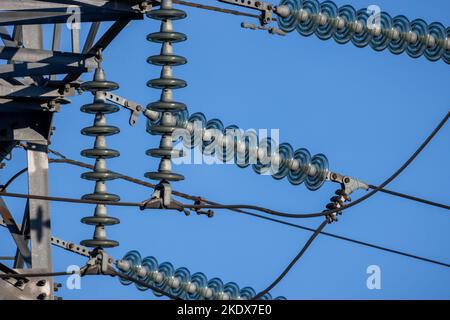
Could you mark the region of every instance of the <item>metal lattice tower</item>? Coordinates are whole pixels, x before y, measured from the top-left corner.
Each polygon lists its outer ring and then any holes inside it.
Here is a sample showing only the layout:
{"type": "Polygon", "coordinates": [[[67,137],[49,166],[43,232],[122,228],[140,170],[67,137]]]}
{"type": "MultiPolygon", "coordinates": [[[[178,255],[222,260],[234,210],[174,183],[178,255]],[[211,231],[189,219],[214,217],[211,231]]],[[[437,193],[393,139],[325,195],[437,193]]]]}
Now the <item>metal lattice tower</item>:
{"type": "MultiPolygon", "coordinates": [[[[203,113],[189,114],[185,104],[174,99],[174,91],[186,87],[186,81],[175,77],[172,68],[186,64],[188,59],[174,53],[173,45],[188,39],[185,34],[174,30],[173,21],[186,18],[186,13],[172,6],[179,4],[255,18],[256,24],[243,23],[242,27],[284,36],[296,30],[301,36],[315,35],[322,40],[334,39],[338,44],[353,43],[357,48],[370,47],[377,51],[389,50],[393,54],[406,54],[413,58],[426,57],[429,61],[450,63],[450,28],[436,22],[429,24],[421,19],[410,20],[402,15],[392,17],[384,11],[373,17],[366,9],[357,10],[349,5],[339,7],[331,1],[303,0],[282,0],[279,4],[253,0],[217,0],[258,13],[251,14],[176,0],[20,0],[1,0],[0,5],[0,58],[6,62],[0,66],[0,170],[14,148],[21,146],[27,151],[28,195],[21,224],[17,223],[0,194],[0,226],[6,227],[14,242],[16,253],[11,267],[0,262],[0,276],[0,299],[54,299],[51,246],[62,248],[88,259],[82,275],[111,275],[120,277],[122,284],[136,283],[139,290],[153,290],[156,295],[167,294],[177,298],[196,300],[237,300],[257,298],[255,290],[249,287],[240,288],[235,282],[224,283],[220,278],[207,279],[203,273],[191,274],[187,268],[176,269],[168,262],[159,264],[154,257],[141,258],[139,252],[131,251],[118,261],[109,256],[106,249],[118,246],[120,242],[107,238],[106,227],[118,224],[120,220],[108,215],[107,208],[121,203],[118,195],[107,193],[106,182],[122,177],[107,167],[106,161],[119,156],[119,152],[108,147],[105,138],[120,132],[118,127],[107,124],[106,116],[123,108],[131,112],[130,123],[133,127],[141,114],[148,120],[147,132],[161,137],[159,146],[148,150],[146,155],[159,159],[159,169],[145,174],[147,178],[157,181],[152,198],[136,205],[142,209],[167,209],[187,212],[189,208],[200,214],[201,198],[194,198],[195,205],[185,206],[172,198],[171,182],[183,180],[183,176],[172,171],[172,159],[183,156],[182,150],[175,149],[173,135],[175,130],[183,130],[190,139],[182,139],[185,148],[200,148],[202,153],[226,162],[232,160],[241,168],[251,167],[257,174],[268,173],[276,180],[286,179],[293,185],[304,184],[311,191],[319,190],[327,180],[341,185],[327,206],[324,223],[334,223],[353,191],[370,188],[365,183],[330,170],[327,157],[321,153],[314,155],[304,148],[295,149],[288,142],[275,146],[270,138],[261,140],[253,133],[241,134],[238,126],[226,126],[218,119],[207,119],[203,113]],[[94,214],[82,219],[82,223],[94,226],[94,236],[78,244],[55,237],[51,233],[50,197],[48,184],[49,146],[53,133],[53,117],[63,110],[77,92],[91,92],[94,97],[93,103],[82,106],[81,111],[94,117],[93,125],[84,128],[81,134],[96,138],[93,147],[82,151],[82,156],[96,160],[90,171],[80,177],[95,183],[94,191],[78,199],[67,200],[95,205],[94,214]],[[147,62],[161,67],[160,77],[146,82],[149,88],[161,90],[160,99],[143,108],[140,104],[111,93],[120,85],[107,79],[100,63],[109,45],[131,21],[146,17],[160,22],[160,31],[148,34],[147,40],[161,45],[160,53],[149,57],[147,62]],[[44,48],[44,27],[47,23],[53,25],[53,32],[47,36],[51,39],[51,48],[44,48]],[[77,23],[90,23],[89,31],[82,45],[77,23]],[[93,80],[84,82],[80,76],[94,71],[93,80]],[[100,25],[108,21],[113,23],[99,36],[100,25]],[[63,39],[70,44],[69,53],[60,50],[63,39]],[[70,35],[64,39],[62,29],[64,25],[70,26],[70,35]]],[[[273,299],[269,292],[263,292],[259,299],[273,299]]]]}

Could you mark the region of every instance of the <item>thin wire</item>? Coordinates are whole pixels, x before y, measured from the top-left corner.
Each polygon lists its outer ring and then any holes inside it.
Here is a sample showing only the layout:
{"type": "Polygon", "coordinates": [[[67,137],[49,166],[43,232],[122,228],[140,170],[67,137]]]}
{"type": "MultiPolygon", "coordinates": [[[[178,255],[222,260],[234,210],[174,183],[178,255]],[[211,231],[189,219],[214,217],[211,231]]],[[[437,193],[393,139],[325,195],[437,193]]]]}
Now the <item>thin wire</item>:
{"type": "Polygon", "coordinates": [[[24,278],[43,277],[50,277],[63,276],[72,275],[76,273],[77,272],[53,272],[49,273],[24,273],[4,274],[0,274],[0,278],[24,278]]]}
{"type": "Polygon", "coordinates": [[[130,281],[137,284],[141,286],[143,286],[156,292],[175,300],[183,300],[181,297],[177,296],[158,288],[151,285],[145,282],[130,276],[123,274],[119,272],[114,272],[113,275],[121,278],[125,280],[130,281]]]}
{"type": "Polygon", "coordinates": [[[0,192],[4,192],[15,180],[23,174],[28,171],[28,168],[24,168],[18,172],[7,181],[2,187],[0,191],[0,192]]]}
{"type": "MultiPolygon", "coordinates": [[[[321,232],[322,235],[328,236],[337,239],[360,245],[399,255],[426,262],[446,267],[450,267],[450,264],[415,255],[397,250],[392,249],[342,236],[331,233],[321,232]]],[[[296,224],[280,220],[244,210],[236,209],[228,209],[231,211],[284,225],[311,232],[315,231],[314,229],[296,224]]],[[[92,169],[93,166],[85,163],[69,159],[63,156],[59,153],[52,150],[48,151],[52,153],[63,157],[63,159],[50,159],[49,163],[64,163],[85,168],[92,169]]],[[[401,196],[407,199],[433,205],[446,209],[448,206],[441,204],[418,198],[383,189],[381,192],[387,191],[385,192],[396,196],[401,196]]],[[[218,203],[196,196],[188,195],[177,191],[173,191],[173,194],[193,201],[198,201],[214,205],[218,205],[218,203]]],[[[121,179],[140,185],[151,188],[155,188],[154,184],[137,179],[121,174],[119,174],[121,179]]],[[[19,172],[21,173],[26,172],[26,168],[19,172]]],[[[10,179],[8,186],[15,179],[10,179]]],[[[20,175],[16,174],[13,178],[16,178],[20,175]]],[[[375,188],[373,185],[371,188],[375,188]]]]}
{"type": "Polygon", "coordinates": [[[283,279],[292,268],[304,254],[308,249],[317,236],[321,233],[324,228],[328,223],[325,219],[321,224],[315,231],[314,233],[305,244],[298,254],[296,256],[283,271],[268,287],[257,294],[257,295],[252,299],[257,300],[261,298],[266,294],[270,292],[279,282],[283,280],[283,279]]]}
{"type": "MultiPolygon", "coordinates": [[[[450,206],[448,205],[443,204],[424,199],[412,196],[394,191],[386,189],[385,190],[384,188],[380,190],[380,192],[388,194],[406,199],[429,205],[448,210],[450,210],[450,206]]],[[[376,189],[376,186],[370,185],[369,186],[370,189],[376,189]]]]}
{"type": "Polygon", "coordinates": [[[382,190],[386,186],[398,177],[420,154],[447,122],[450,116],[450,112],[448,112],[438,125],[407,161],[404,162],[403,165],[381,184],[378,186],[373,186],[373,190],[350,204],[342,206],[342,207],[317,213],[301,214],[289,214],[268,209],[256,206],[246,205],[186,205],[185,208],[192,209],[249,209],[263,212],[271,215],[289,218],[311,218],[325,216],[338,212],[341,212],[357,205],[370,198],[382,190]]]}
{"type": "Polygon", "coordinates": [[[223,13],[230,14],[238,16],[242,16],[254,18],[258,19],[261,17],[258,15],[252,14],[244,12],[234,10],[226,9],[214,6],[206,5],[180,0],[174,0],[171,2],[178,4],[190,7],[202,9],[212,11],[223,13]]]}
{"type": "Polygon", "coordinates": [[[60,202],[72,203],[83,204],[100,204],[112,206],[129,207],[141,207],[143,203],[129,202],[122,202],[100,201],[88,200],[78,199],[63,197],[43,196],[39,195],[24,194],[18,193],[0,192],[0,196],[10,197],[14,198],[29,199],[49,201],[60,202]]]}
{"type": "MultiPolygon", "coordinates": [[[[326,236],[337,239],[367,247],[391,253],[434,264],[446,267],[450,267],[450,264],[427,258],[422,257],[408,253],[397,250],[384,247],[366,242],[361,241],[331,233],[322,231],[320,234],[326,236]]],[[[315,229],[297,224],[292,223],[274,218],[265,216],[258,214],[242,210],[235,209],[230,211],[235,211],[246,215],[265,220],[288,226],[299,229],[311,232],[315,232],[315,229]]]]}
{"type": "MultiPolygon", "coordinates": [[[[395,173],[379,186],[377,187],[371,192],[365,196],[360,198],[352,204],[355,205],[369,198],[375,194],[391,182],[403,172],[417,157],[432,140],[435,136],[445,124],[450,116],[450,111],[422,144],[414,153],[395,173]]],[[[267,293],[277,285],[286,275],[303,255],[309,247],[313,241],[323,229],[326,225],[327,221],[325,220],[314,233],[305,245],[293,260],[289,264],[285,269],[266,289],[262,291],[253,298],[256,300],[260,298],[267,293]]],[[[348,204],[347,208],[351,207],[348,204]]]]}
{"type": "Polygon", "coordinates": [[[0,256],[0,261],[10,260],[14,260],[15,258],[16,257],[6,256],[0,256]]]}
{"type": "MultiPolygon", "coordinates": [[[[450,210],[450,206],[445,204],[439,203],[424,199],[389,190],[383,188],[379,191],[381,192],[406,199],[417,202],[437,207],[448,210],[450,210]]],[[[73,160],[68,158],[64,156],[60,153],[49,149],[49,153],[50,152],[61,157],[61,159],[49,159],[49,163],[64,163],[89,169],[94,169],[94,166],[83,162],[73,160]]],[[[171,192],[177,196],[184,198],[188,200],[196,201],[206,203],[210,205],[216,205],[221,207],[217,209],[224,209],[220,203],[213,202],[198,196],[194,196],[183,193],[176,191],[171,192]]],[[[111,171],[112,172],[119,175],[119,179],[150,188],[154,188],[157,186],[154,184],[130,177],[123,174],[111,171]]],[[[26,172],[27,172],[27,168],[24,168],[17,173],[12,177],[7,182],[0,191],[2,192],[6,190],[11,184],[15,180],[20,176],[26,172]]],[[[225,208],[232,211],[239,212],[239,210],[235,208],[225,208]]],[[[372,189],[378,188],[376,186],[370,185],[368,186],[372,189]]]]}
{"type": "MultiPolygon", "coordinates": [[[[450,264],[415,255],[397,250],[388,248],[354,239],[326,232],[321,232],[322,235],[356,244],[391,253],[434,264],[446,267],[450,267],[450,264]]],[[[229,209],[231,211],[284,225],[311,232],[315,232],[315,229],[292,223],[240,209],[229,209]]],[[[64,163],[78,166],[90,169],[94,166],[85,163],[72,160],[65,157],[62,159],[51,159],[50,162],[55,163],[64,163]]],[[[383,189],[384,191],[395,196],[407,196],[403,198],[438,206],[445,209],[446,206],[441,204],[418,198],[409,196],[383,189]]],[[[189,200],[202,202],[214,205],[218,204],[218,203],[199,197],[185,194],[177,191],[173,191],[173,194],[189,200]]],[[[127,176],[123,174],[118,173],[121,179],[143,186],[151,188],[155,188],[154,184],[127,176]]]]}
{"type": "MultiPolygon", "coordinates": [[[[443,119],[433,131],[413,154],[399,169],[380,185],[374,188],[372,191],[353,202],[347,205],[334,209],[316,213],[300,214],[293,214],[281,212],[257,206],[249,205],[202,205],[196,204],[192,205],[182,204],[183,207],[187,209],[248,209],[263,212],[271,215],[288,218],[313,218],[327,216],[334,213],[341,212],[355,206],[364,201],[370,198],[383,189],[387,185],[397,178],[418,156],[433,139],[442,128],[448,120],[450,116],[450,112],[449,111],[443,119]]],[[[0,192],[0,195],[12,197],[43,200],[65,202],[92,204],[100,204],[116,206],[138,207],[142,207],[143,203],[123,202],[104,202],[89,200],[84,200],[68,198],[29,195],[0,192]]]]}

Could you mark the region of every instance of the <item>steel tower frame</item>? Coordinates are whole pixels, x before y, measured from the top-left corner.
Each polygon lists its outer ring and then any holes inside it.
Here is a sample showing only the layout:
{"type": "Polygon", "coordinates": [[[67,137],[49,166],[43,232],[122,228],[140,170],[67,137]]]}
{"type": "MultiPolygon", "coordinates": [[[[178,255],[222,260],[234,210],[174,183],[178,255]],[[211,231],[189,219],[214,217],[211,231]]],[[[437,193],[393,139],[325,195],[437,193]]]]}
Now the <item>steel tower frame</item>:
{"type": "MultiPolygon", "coordinates": [[[[67,98],[73,96],[81,84],[80,77],[83,73],[89,72],[99,66],[99,56],[130,21],[143,19],[143,14],[154,1],[127,0],[1,0],[0,5],[0,37],[3,43],[0,47],[0,59],[7,61],[0,65],[0,164],[19,143],[25,142],[28,166],[28,194],[48,196],[48,146],[53,132],[52,123],[54,114],[61,110],[61,106],[71,102],[67,98]],[[71,52],[60,52],[62,27],[83,22],[91,23],[89,32],[81,49],[79,28],[70,28],[71,52]],[[53,24],[52,45],[50,50],[43,48],[44,24],[53,24]],[[112,25],[95,41],[101,22],[112,21],[112,25]]],[[[51,245],[51,218],[49,201],[29,199],[26,204],[21,225],[15,222],[4,200],[0,196],[0,214],[17,247],[12,270],[0,262],[0,273],[52,273],[51,245]]],[[[31,277],[26,279],[14,278],[0,279],[0,299],[54,299],[54,285],[51,277],[31,277]]]]}

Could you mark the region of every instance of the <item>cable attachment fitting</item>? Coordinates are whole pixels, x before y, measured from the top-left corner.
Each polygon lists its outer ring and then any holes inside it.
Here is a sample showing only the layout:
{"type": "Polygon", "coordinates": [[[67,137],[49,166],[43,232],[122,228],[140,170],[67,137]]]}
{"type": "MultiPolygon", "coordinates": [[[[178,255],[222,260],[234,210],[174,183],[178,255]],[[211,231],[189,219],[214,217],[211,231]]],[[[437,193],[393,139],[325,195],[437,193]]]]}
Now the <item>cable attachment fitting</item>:
{"type": "Polygon", "coordinates": [[[116,272],[114,268],[114,259],[110,256],[104,251],[100,249],[96,249],[92,251],[91,256],[86,265],[80,271],[81,276],[90,275],[106,275],[115,276],[116,272]]]}
{"type": "Polygon", "coordinates": [[[243,1],[239,0],[219,0],[219,2],[221,2],[229,4],[256,10],[260,11],[261,14],[259,19],[262,26],[270,23],[275,20],[273,19],[274,7],[272,3],[265,2],[258,0],[247,0],[243,1]]]}
{"type": "Polygon", "coordinates": [[[345,176],[337,173],[332,172],[328,172],[327,180],[341,184],[341,188],[349,195],[358,190],[365,190],[365,191],[369,190],[369,186],[365,183],[355,178],[349,176],[345,176]]]}
{"type": "MultiPolygon", "coordinates": [[[[350,195],[354,192],[358,190],[369,190],[369,186],[365,183],[357,179],[348,176],[344,176],[340,174],[329,171],[327,179],[340,184],[341,188],[334,193],[337,194],[330,199],[331,202],[326,206],[327,210],[334,210],[344,207],[346,202],[351,202],[350,195]]],[[[337,211],[326,216],[328,223],[338,222],[337,216],[342,215],[342,211],[337,211]]]]}
{"type": "Polygon", "coordinates": [[[169,182],[163,180],[156,186],[153,193],[151,198],[147,200],[143,201],[140,207],[141,210],[150,209],[167,209],[176,210],[182,212],[187,216],[189,216],[190,212],[184,208],[183,204],[177,201],[172,198],[172,188],[169,182]]]}
{"type": "MultiPolygon", "coordinates": [[[[326,206],[327,210],[335,210],[344,207],[346,202],[350,202],[352,200],[351,199],[347,193],[343,189],[339,189],[334,193],[337,194],[330,199],[331,202],[326,206]]],[[[337,216],[342,215],[342,211],[339,211],[328,214],[326,217],[328,223],[330,224],[334,222],[337,222],[338,220],[337,216]]]]}
{"type": "MultiPolygon", "coordinates": [[[[208,217],[209,218],[213,218],[214,216],[214,212],[213,210],[209,210],[205,211],[197,208],[193,210],[198,214],[196,215],[204,215],[208,217]]],[[[196,201],[195,199],[194,205],[198,206],[203,204],[204,203],[202,198],[200,197],[198,197],[196,201]]]]}
{"type": "Polygon", "coordinates": [[[110,92],[102,92],[104,99],[115,104],[120,106],[130,111],[130,115],[129,122],[130,126],[135,126],[137,122],[139,116],[140,116],[144,109],[141,105],[135,102],[122,97],[118,95],[114,94],[110,92]]]}
{"type": "Polygon", "coordinates": [[[286,33],[280,29],[274,27],[270,27],[263,25],[259,25],[259,26],[255,24],[245,22],[241,22],[241,27],[245,29],[256,30],[263,30],[268,31],[269,34],[282,36],[286,36],[286,33]]]}

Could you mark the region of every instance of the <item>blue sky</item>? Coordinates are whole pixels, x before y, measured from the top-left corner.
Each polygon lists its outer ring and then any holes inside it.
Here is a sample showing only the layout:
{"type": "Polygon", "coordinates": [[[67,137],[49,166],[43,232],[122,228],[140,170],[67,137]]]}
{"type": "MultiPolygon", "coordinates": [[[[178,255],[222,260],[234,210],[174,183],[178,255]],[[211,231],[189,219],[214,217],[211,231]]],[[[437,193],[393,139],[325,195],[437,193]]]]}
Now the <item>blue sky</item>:
{"type": "MultiPolygon", "coordinates": [[[[235,124],[245,129],[279,129],[281,142],[290,142],[295,149],[306,146],[313,154],[324,153],[328,157],[331,170],[357,177],[371,184],[381,183],[409,157],[449,110],[448,98],[449,66],[442,62],[431,63],[424,58],[414,60],[405,55],[395,56],[386,51],[378,54],[369,48],[359,49],[350,44],[342,46],[331,40],[324,42],[315,37],[305,38],[294,32],[285,37],[271,36],[265,32],[240,29],[240,23],[249,19],[184,7],[189,18],[175,23],[175,29],[188,35],[188,41],[175,46],[175,52],[188,58],[189,64],[175,69],[175,74],[189,83],[188,88],[175,92],[176,99],[187,104],[190,112],[204,112],[208,119],[220,118],[225,125],[235,124]]],[[[119,241],[121,246],[109,251],[117,259],[133,248],[145,256],[156,256],[159,262],[170,261],[177,267],[185,266],[193,272],[202,271],[210,278],[217,277],[259,290],[264,288],[281,272],[310,236],[307,232],[225,211],[217,211],[214,218],[160,211],[142,211],[132,208],[109,208],[110,214],[121,219],[121,225],[108,228],[109,237],[119,241]]],[[[306,254],[272,293],[292,299],[450,299],[450,269],[324,237],[320,235],[306,254]],[[366,268],[371,265],[379,265],[382,273],[382,290],[368,290],[366,268]]],[[[449,263],[450,220],[447,211],[380,194],[344,213],[339,222],[326,227],[327,231],[449,263]]],[[[250,169],[240,169],[233,165],[182,165],[173,170],[184,174],[187,180],[173,185],[174,189],[227,204],[239,203],[254,204],[288,212],[316,212],[322,210],[338,186],[330,183],[315,192],[264,176],[258,176],[250,169]]],[[[159,46],[145,41],[147,34],[160,28],[157,22],[147,19],[131,23],[104,53],[104,67],[109,79],[120,83],[121,88],[115,93],[144,104],[157,100],[160,92],[145,87],[146,81],[159,75],[159,68],[146,64],[146,58],[159,51],[159,46]]],[[[398,191],[448,204],[450,192],[450,125],[447,125],[421,155],[389,188],[398,191]]],[[[156,146],[160,139],[146,134],[144,117],[135,128],[128,125],[129,113],[124,110],[108,117],[110,123],[121,127],[121,134],[107,139],[110,147],[120,150],[122,157],[109,161],[109,168],[139,178],[156,168],[157,161],[145,155],[145,150],[156,146]]],[[[91,124],[92,116],[81,113],[78,108],[92,99],[89,93],[76,97],[55,116],[56,131],[51,147],[71,158],[89,162],[80,156],[80,151],[92,145],[94,139],[81,136],[80,129],[91,124]]],[[[429,22],[438,21],[450,26],[450,3],[446,1],[348,1],[336,1],[339,5],[350,4],[359,9],[375,3],[393,16],[403,14],[411,19],[422,18],[429,22]]],[[[60,294],[66,299],[154,299],[150,292],[142,293],[133,286],[124,287],[114,278],[91,277],[82,279],[82,290],[68,290],[63,287],[60,294]]],[[[79,223],[81,217],[92,215],[93,206],[52,203],[53,235],[75,242],[91,237],[93,228],[79,223]]],[[[81,169],[58,164],[51,166],[50,190],[52,195],[78,197],[93,190],[93,183],[79,179],[81,169]]],[[[151,190],[120,181],[108,183],[110,192],[119,194],[124,201],[142,201],[150,196],[151,190]]],[[[54,248],[54,271],[60,271],[73,264],[83,265],[85,259],[54,248]]],[[[2,174],[2,181],[25,166],[24,152],[18,149],[2,174]]],[[[24,203],[20,200],[6,199],[19,221],[24,203]]],[[[25,175],[8,191],[27,192],[25,175]]],[[[313,227],[319,226],[321,219],[292,222],[313,227]]],[[[2,231],[0,238],[3,243],[12,244],[7,233],[2,231]]],[[[10,245],[1,247],[1,255],[13,254],[10,245]]],[[[204,0],[199,2],[210,4],[218,2],[204,0]]],[[[83,25],[82,32],[86,34],[88,27],[83,25]]],[[[359,191],[353,198],[365,194],[359,191]]]]}

